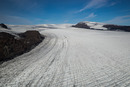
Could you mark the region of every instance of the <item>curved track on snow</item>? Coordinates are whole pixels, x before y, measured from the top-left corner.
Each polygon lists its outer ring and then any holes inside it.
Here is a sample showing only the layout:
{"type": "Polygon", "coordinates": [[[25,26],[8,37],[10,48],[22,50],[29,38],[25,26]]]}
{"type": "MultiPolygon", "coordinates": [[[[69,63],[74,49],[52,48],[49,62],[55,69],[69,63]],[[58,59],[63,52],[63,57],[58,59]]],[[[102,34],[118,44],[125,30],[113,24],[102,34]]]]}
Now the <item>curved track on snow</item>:
{"type": "Polygon", "coordinates": [[[97,31],[82,29],[71,28],[69,29],[49,29],[41,31],[42,34],[46,35],[46,36],[45,40],[41,43],[34,49],[31,51],[4,63],[0,65],[0,87],[129,87],[130,85],[130,38],[129,40],[130,34],[126,32],[99,31],[97,31]]]}

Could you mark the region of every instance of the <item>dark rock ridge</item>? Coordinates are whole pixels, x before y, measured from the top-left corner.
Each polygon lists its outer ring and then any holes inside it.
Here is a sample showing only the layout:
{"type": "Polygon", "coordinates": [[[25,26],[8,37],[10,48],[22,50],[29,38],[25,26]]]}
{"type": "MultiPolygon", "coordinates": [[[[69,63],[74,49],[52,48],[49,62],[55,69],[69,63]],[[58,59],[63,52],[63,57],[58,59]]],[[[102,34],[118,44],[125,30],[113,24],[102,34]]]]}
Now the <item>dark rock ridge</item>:
{"type": "Polygon", "coordinates": [[[114,30],[112,31],[116,30],[120,30],[130,32],[130,26],[122,26],[118,25],[106,24],[108,25],[103,25],[103,27],[107,28],[109,30],[114,30]]]}
{"type": "Polygon", "coordinates": [[[4,32],[0,32],[0,61],[6,61],[11,59],[17,56],[29,51],[41,42],[45,37],[41,35],[38,31],[33,30],[31,31],[27,31],[24,33],[17,34],[20,36],[20,39],[16,39],[15,36],[12,35],[8,33],[4,32]]]}
{"type": "Polygon", "coordinates": [[[5,24],[1,23],[0,26],[1,27],[7,29],[9,29],[5,24]]]}
{"type": "MultiPolygon", "coordinates": [[[[99,24],[102,25],[102,27],[106,28],[107,30],[116,31],[117,30],[121,31],[125,31],[130,32],[130,26],[124,26],[111,24],[99,24]]],[[[88,26],[87,23],[81,22],[77,23],[77,24],[72,26],[72,27],[83,28],[95,30],[104,30],[102,29],[90,28],[92,26],[88,26]]],[[[95,22],[95,25],[98,25],[98,23],[95,22]]],[[[97,28],[98,28],[98,27],[97,26],[97,28]]]]}
{"type": "Polygon", "coordinates": [[[72,26],[73,27],[81,28],[85,28],[90,29],[90,27],[85,23],[81,23],[81,22],[77,24],[72,26]]]}

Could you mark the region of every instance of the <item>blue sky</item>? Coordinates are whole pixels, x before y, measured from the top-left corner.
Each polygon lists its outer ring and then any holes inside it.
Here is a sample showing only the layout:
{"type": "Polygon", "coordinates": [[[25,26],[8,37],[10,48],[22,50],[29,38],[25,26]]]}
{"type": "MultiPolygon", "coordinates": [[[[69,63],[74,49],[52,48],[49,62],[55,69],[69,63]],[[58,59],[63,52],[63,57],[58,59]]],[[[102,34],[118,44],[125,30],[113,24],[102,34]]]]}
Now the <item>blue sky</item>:
{"type": "Polygon", "coordinates": [[[74,24],[79,22],[82,21],[87,21],[100,22],[114,24],[126,25],[130,25],[130,4],[129,6],[130,0],[0,0],[0,22],[3,23],[10,24],[23,25],[44,24],[57,24],[70,23],[74,24]]]}

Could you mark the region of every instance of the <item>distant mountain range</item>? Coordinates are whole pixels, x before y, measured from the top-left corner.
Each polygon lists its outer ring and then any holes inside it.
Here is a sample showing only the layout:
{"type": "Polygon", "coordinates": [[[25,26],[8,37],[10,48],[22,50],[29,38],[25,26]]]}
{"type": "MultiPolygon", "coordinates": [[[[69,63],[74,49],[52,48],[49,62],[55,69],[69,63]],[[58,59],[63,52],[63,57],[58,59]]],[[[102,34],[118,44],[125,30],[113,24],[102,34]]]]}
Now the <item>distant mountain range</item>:
{"type": "Polygon", "coordinates": [[[124,26],[120,25],[108,24],[96,22],[92,22],[84,21],[85,22],[80,22],[75,25],[74,25],[71,27],[83,28],[97,30],[107,30],[118,31],[116,30],[121,31],[125,31],[130,32],[130,26],[124,26]]]}

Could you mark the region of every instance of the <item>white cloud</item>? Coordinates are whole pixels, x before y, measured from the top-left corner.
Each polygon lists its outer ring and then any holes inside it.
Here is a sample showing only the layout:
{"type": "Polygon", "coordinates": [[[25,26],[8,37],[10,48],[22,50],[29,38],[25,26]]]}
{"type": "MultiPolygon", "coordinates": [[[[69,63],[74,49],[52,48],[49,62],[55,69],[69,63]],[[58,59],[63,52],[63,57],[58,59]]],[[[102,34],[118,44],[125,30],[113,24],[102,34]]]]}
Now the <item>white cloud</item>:
{"type": "Polygon", "coordinates": [[[91,0],[86,6],[79,10],[79,12],[81,12],[87,9],[94,8],[98,8],[102,7],[106,4],[108,0],[91,0]]]}
{"type": "Polygon", "coordinates": [[[93,18],[97,16],[98,15],[96,15],[93,13],[89,14],[86,18],[93,18]]]}
{"type": "Polygon", "coordinates": [[[110,20],[106,21],[106,23],[115,24],[121,24],[126,25],[130,25],[130,15],[127,15],[123,16],[118,16],[110,20]]]}

